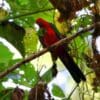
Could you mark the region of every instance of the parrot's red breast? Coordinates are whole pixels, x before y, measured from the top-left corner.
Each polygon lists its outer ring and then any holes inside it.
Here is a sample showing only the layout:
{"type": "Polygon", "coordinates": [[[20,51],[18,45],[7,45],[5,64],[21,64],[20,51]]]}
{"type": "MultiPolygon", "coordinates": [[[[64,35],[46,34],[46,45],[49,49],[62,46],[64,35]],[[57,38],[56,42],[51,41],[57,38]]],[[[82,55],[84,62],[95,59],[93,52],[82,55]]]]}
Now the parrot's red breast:
{"type": "Polygon", "coordinates": [[[52,29],[48,28],[46,34],[45,33],[43,39],[46,46],[49,46],[53,44],[58,41],[59,41],[59,40],[56,35],[56,34],[52,29]]]}

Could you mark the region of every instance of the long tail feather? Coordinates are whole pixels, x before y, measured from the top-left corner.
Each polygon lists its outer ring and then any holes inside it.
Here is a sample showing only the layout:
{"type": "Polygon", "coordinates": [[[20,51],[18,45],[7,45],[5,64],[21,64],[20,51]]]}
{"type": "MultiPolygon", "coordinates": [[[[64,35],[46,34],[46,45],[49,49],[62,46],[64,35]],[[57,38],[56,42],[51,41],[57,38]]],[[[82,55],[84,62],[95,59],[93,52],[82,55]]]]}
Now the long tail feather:
{"type": "Polygon", "coordinates": [[[77,65],[72,58],[68,53],[66,54],[62,53],[64,54],[59,55],[59,57],[68,70],[73,78],[78,84],[81,80],[86,81],[86,79],[84,75],[77,65]]]}

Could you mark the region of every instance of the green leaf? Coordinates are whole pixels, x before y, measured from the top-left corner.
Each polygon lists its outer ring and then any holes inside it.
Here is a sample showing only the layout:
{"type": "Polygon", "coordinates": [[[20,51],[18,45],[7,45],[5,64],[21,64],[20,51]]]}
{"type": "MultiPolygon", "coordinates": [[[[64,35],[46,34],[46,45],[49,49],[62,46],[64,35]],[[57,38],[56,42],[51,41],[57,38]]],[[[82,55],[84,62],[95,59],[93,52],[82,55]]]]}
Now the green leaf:
{"type": "Polygon", "coordinates": [[[22,55],[25,55],[25,51],[23,43],[23,38],[25,34],[25,32],[24,28],[21,27],[17,25],[17,24],[13,22],[3,21],[0,25],[0,36],[4,38],[9,42],[12,44],[14,44],[12,45],[16,47],[14,48],[16,48],[20,51],[22,55]]]}
{"type": "Polygon", "coordinates": [[[24,29],[13,22],[2,22],[0,26],[0,36],[4,38],[9,42],[12,44],[13,44],[14,47],[19,50],[19,51],[24,57],[26,54],[30,54],[36,51],[37,49],[38,40],[37,36],[35,32],[32,28],[26,28],[26,34],[24,29]]]}
{"type": "Polygon", "coordinates": [[[54,84],[53,87],[52,92],[54,96],[61,97],[65,97],[64,93],[60,87],[54,84]]]}
{"type": "Polygon", "coordinates": [[[28,81],[35,81],[36,75],[37,77],[37,72],[35,70],[33,65],[29,63],[27,64],[26,64],[24,68],[23,68],[25,72],[25,77],[26,77],[28,81]]]}
{"type": "Polygon", "coordinates": [[[7,0],[10,5],[12,9],[12,11],[17,11],[17,10],[21,11],[25,11],[30,10],[28,11],[33,10],[35,11],[39,9],[43,9],[46,8],[51,7],[51,5],[49,1],[47,0],[41,0],[43,1],[39,0],[35,1],[36,0],[15,0],[13,3],[13,0],[7,0]],[[46,5],[46,6],[45,7],[45,5],[46,5]],[[17,7],[18,7],[18,8],[17,9],[17,7]]]}
{"type": "Polygon", "coordinates": [[[22,6],[27,5],[29,2],[29,0],[19,0],[17,1],[19,5],[20,4],[22,6]]]}
{"type": "MultiPolygon", "coordinates": [[[[50,2],[48,1],[50,0],[41,0],[43,1],[39,0],[35,1],[37,0],[14,0],[14,3],[13,0],[7,0],[11,8],[12,12],[9,17],[13,19],[14,16],[19,16],[19,18],[17,17],[18,18],[14,20],[17,20],[22,21],[22,25],[26,20],[27,19],[28,20],[32,19],[36,18],[35,19],[40,16],[44,18],[45,16],[48,20],[48,16],[50,21],[51,17],[53,21],[53,13],[49,12],[51,13],[47,12],[46,14],[45,10],[44,13],[42,12],[40,10],[43,10],[47,9],[52,8],[52,6],[50,2]],[[39,11],[41,12],[40,14],[39,11]],[[24,18],[23,20],[21,19],[24,18]],[[34,15],[36,16],[33,16],[34,15]]],[[[32,26],[33,22],[33,21],[28,21],[26,22],[30,24],[30,22],[32,26]]]]}
{"type": "MultiPolygon", "coordinates": [[[[8,14],[7,10],[6,10],[1,7],[0,8],[0,21],[5,20],[8,15],[8,14]]],[[[0,4],[1,4],[1,3],[0,2],[0,4]]]]}
{"type": "Polygon", "coordinates": [[[0,91],[4,90],[5,89],[4,86],[3,87],[1,80],[0,83],[0,91]]]}
{"type": "Polygon", "coordinates": [[[42,77],[42,79],[48,83],[52,80],[53,76],[52,78],[52,72],[50,68],[46,73],[45,71],[45,73],[42,77]]]}
{"type": "Polygon", "coordinates": [[[21,70],[22,71],[25,73],[21,76],[22,77],[18,79],[18,82],[16,79],[17,82],[26,86],[29,86],[30,87],[34,85],[38,82],[39,77],[37,72],[35,70],[34,66],[32,64],[28,63],[24,65],[20,68],[19,72],[19,74],[21,70]]]}
{"type": "Polygon", "coordinates": [[[26,33],[24,37],[23,43],[24,43],[25,52],[26,54],[30,54],[36,52],[37,48],[38,40],[37,36],[35,32],[32,28],[26,28],[26,33]]]}
{"type": "Polygon", "coordinates": [[[4,71],[5,70],[8,68],[9,62],[2,62],[4,63],[0,63],[0,72],[4,71]]]}
{"type": "Polygon", "coordinates": [[[12,89],[5,89],[1,91],[0,92],[0,100],[10,100],[11,99],[12,89]]]}
{"type": "Polygon", "coordinates": [[[10,61],[12,59],[13,55],[13,54],[4,44],[0,42],[0,63],[6,63],[10,61]]]}
{"type": "Polygon", "coordinates": [[[83,15],[79,17],[76,19],[77,23],[76,25],[79,29],[79,27],[86,27],[87,25],[91,25],[93,21],[93,20],[91,15],[83,15]]]}

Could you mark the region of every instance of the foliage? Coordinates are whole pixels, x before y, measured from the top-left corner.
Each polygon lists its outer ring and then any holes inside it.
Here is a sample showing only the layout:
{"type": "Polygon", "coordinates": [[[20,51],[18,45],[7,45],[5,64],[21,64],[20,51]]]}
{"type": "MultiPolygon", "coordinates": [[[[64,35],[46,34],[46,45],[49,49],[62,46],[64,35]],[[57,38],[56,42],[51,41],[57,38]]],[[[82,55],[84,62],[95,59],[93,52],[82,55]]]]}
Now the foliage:
{"type": "MultiPolygon", "coordinates": [[[[21,61],[26,57],[38,51],[38,40],[37,33],[34,27],[35,23],[35,20],[40,17],[45,19],[50,22],[54,23],[60,32],[64,32],[60,34],[62,34],[67,37],[73,35],[80,30],[90,25],[94,22],[94,18],[92,14],[88,14],[86,10],[86,14],[76,17],[70,13],[70,15],[73,19],[74,20],[69,21],[70,17],[67,22],[66,20],[66,16],[60,16],[64,14],[63,13],[63,10],[59,8],[60,6],[56,7],[56,3],[53,6],[51,3],[52,0],[6,0],[6,2],[9,6],[8,8],[4,8],[5,4],[2,0],[2,4],[0,4],[0,37],[8,41],[13,47],[17,49],[17,52],[19,52],[21,56],[21,58],[14,58],[14,54],[15,55],[12,51],[12,49],[8,47],[0,41],[0,73],[6,71],[10,68],[15,64],[21,61]],[[59,22],[59,17],[63,18],[61,17],[64,17],[64,22],[59,22]],[[55,7],[56,8],[60,11],[61,11],[61,15],[59,15],[57,14],[60,13],[55,11],[55,7]],[[58,20],[54,20],[57,19],[58,19],[58,20]]],[[[87,76],[87,82],[85,85],[84,83],[79,85],[82,89],[81,88],[79,92],[80,96],[83,95],[84,99],[82,100],[85,100],[85,98],[92,98],[91,93],[91,89],[93,93],[95,93],[94,89],[98,94],[100,90],[100,86],[96,86],[96,82],[93,83],[94,79],[93,78],[97,76],[93,75],[90,74],[94,72],[92,64],[88,64],[87,59],[85,59],[84,55],[88,55],[88,59],[92,57],[94,57],[93,54],[92,49],[89,43],[90,39],[87,38],[94,33],[91,34],[91,30],[87,32],[81,34],[70,43],[69,42],[68,48],[69,52],[73,57],[75,61],[80,67],[82,70],[87,76]],[[94,90],[90,88],[93,86],[94,90]],[[87,73],[92,72],[89,74],[87,73]],[[90,85],[93,84],[95,85],[90,85]]],[[[51,69],[45,72],[45,73],[41,78],[40,71],[35,69],[37,69],[37,65],[30,62],[27,62],[22,65],[18,68],[11,72],[6,76],[0,79],[0,100],[10,100],[12,94],[15,87],[6,88],[3,83],[7,82],[10,78],[12,81],[12,83],[15,83],[17,87],[21,85],[30,88],[32,88],[37,85],[40,80],[42,80],[48,84],[53,78],[51,69]]],[[[52,92],[53,95],[59,98],[67,98],[65,97],[69,95],[66,95],[59,86],[55,85],[53,85],[52,92]]],[[[28,98],[29,91],[25,90],[25,100],[28,98]]],[[[74,12],[75,14],[77,10],[77,9],[73,1],[73,9],[76,8],[74,12]]],[[[87,3],[85,6],[82,6],[85,10],[89,8],[89,6],[86,7],[87,3]]],[[[93,10],[93,14],[97,15],[96,11],[93,10]]],[[[97,98],[97,97],[93,95],[95,100],[100,100],[95,98],[97,98]]],[[[97,3],[97,8],[99,9],[98,5],[97,3]]],[[[69,12],[69,9],[67,9],[67,12],[69,12]]],[[[100,2],[97,0],[98,4],[100,2]]],[[[96,73],[95,71],[96,75],[99,75],[96,73]]]]}
{"type": "Polygon", "coordinates": [[[64,98],[65,96],[63,92],[60,88],[59,86],[55,85],[53,85],[53,87],[52,91],[53,95],[59,97],[64,98]]]}

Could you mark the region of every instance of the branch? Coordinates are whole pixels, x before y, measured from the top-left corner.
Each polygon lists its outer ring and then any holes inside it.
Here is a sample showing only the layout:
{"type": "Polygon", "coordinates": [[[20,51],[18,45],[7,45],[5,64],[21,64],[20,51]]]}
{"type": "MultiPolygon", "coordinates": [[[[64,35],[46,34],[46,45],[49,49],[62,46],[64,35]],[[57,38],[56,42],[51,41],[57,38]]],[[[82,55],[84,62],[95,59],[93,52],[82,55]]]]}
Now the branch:
{"type": "Polygon", "coordinates": [[[45,48],[42,50],[31,55],[19,62],[18,62],[12,66],[8,69],[0,73],[0,79],[4,77],[10,73],[11,72],[18,68],[20,68],[20,66],[26,63],[27,63],[32,60],[42,55],[47,52],[52,50],[53,49],[58,47],[59,46],[65,44],[63,43],[68,43],[72,40],[76,38],[76,37],[81,35],[81,34],[94,28],[95,27],[97,26],[95,25],[100,25],[100,22],[98,22],[94,24],[89,27],[87,27],[82,30],[78,32],[72,36],[68,38],[67,37],[62,39],[50,46],[46,48],[45,48]]]}
{"type": "Polygon", "coordinates": [[[31,15],[43,12],[54,10],[54,8],[50,8],[48,9],[44,9],[36,11],[34,11],[23,14],[16,16],[11,17],[11,16],[6,19],[6,20],[19,18],[22,17],[31,15]]]}
{"type": "Polygon", "coordinates": [[[71,100],[70,99],[72,95],[79,85],[78,83],[71,92],[67,98],[67,100],[71,100]]]}

